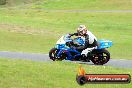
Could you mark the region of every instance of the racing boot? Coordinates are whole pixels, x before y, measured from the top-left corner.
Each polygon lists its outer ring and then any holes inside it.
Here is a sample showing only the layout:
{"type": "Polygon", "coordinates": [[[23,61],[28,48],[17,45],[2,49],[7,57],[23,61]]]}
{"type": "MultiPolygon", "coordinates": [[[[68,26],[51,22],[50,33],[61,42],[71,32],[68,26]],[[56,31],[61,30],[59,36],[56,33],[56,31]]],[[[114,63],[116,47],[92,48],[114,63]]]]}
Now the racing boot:
{"type": "Polygon", "coordinates": [[[82,53],[82,57],[81,61],[84,62],[90,62],[90,60],[83,54],[82,53]]]}

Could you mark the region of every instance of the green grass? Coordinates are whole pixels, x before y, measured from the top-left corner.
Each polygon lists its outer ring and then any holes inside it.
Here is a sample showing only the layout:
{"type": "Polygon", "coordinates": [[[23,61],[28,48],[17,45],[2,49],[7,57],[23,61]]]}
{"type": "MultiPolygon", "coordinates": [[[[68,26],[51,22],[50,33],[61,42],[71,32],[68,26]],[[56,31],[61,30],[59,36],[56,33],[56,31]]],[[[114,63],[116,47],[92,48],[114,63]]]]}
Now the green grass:
{"type": "Polygon", "coordinates": [[[23,51],[28,52],[37,52],[46,53],[46,51],[49,51],[49,48],[46,47],[50,47],[52,45],[53,47],[53,43],[56,41],[52,41],[52,43],[48,42],[44,42],[47,41],[48,41],[52,38],[52,39],[56,39],[54,38],[50,37],[41,35],[31,35],[16,33],[12,33],[5,31],[0,31],[0,33],[2,37],[0,37],[1,41],[0,39],[0,43],[1,47],[0,45],[0,50],[6,51],[10,50],[11,51],[18,51],[18,52],[20,51],[25,52],[23,51]]]}
{"type": "Polygon", "coordinates": [[[30,4],[34,3],[38,1],[43,1],[41,0],[6,0],[6,4],[4,5],[0,5],[0,7],[9,7],[21,5],[30,4]]]}
{"type": "MultiPolygon", "coordinates": [[[[82,86],[80,86],[77,84],[75,79],[79,65],[75,63],[69,62],[36,62],[23,60],[19,60],[3,59],[1,57],[0,62],[0,87],[5,88],[43,88],[81,88],[79,87],[86,88],[106,88],[104,87],[111,88],[131,88],[132,86],[131,82],[130,84],[90,84],[82,86]]],[[[95,66],[82,64],[83,68],[85,69],[88,74],[128,74],[132,75],[132,70],[130,69],[125,69],[115,68],[107,66],[95,66]]]]}
{"type": "Polygon", "coordinates": [[[14,6],[18,8],[18,7],[23,8],[41,8],[53,10],[53,9],[62,10],[131,10],[132,6],[132,1],[130,0],[7,0],[7,1],[6,5],[1,5],[0,7],[14,7],[14,6]]]}
{"type": "MultiPolygon", "coordinates": [[[[20,8],[39,8],[50,9],[50,10],[54,9],[69,10],[131,10],[132,6],[131,0],[43,0],[43,2],[39,2],[35,4],[29,3],[36,0],[11,0],[6,6],[0,6],[1,7],[5,7],[16,6],[17,9],[11,8],[0,9],[0,51],[7,51],[26,52],[43,53],[47,53],[54,45],[59,37],[63,35],[63,34],[75,32],[77,27],[81,24],[85,24],[89,29],[91,31],[96,35],[98,39],[107,39],[112,40],[114,44],[109,50],[112,58],[119,59],[132,59],[132,53],[131,55],[132,49],[132,41],[131,43],[132,35],[132,25],[131,23],[132,13],[83,13],[53,12],[38,10],[33,10],[29,9],[21,10],[18,9],[17,5],[23,5],[28,2],[30,5],[20,6],[20,8]]],[[[79,65],[71,62],[37,62],[21,60],[13,60],[2,58],[0,60],[0,88],[79,88],[81,87],[76,83],[75,79],[77,71],[79,65]]],[[[108,66],[97,66],[87,65],[83,64],[83,68],[85,69],[87,73],[92,74],[90,73],[97,74],[108,74],[106,73],[115,74],[128,74],[132,75],[132,70],[130,69],[115,68],[108,66]]],[[[83,88],[131,88],[132,84],[98,84],[94,85],[92,84],[81,86],[83,88]]]]}
{"type": "Polygon", "coordinates": [[[131,53],[132,49],[132,41],[131,43],[132,35],[132,26],[131,21],[132,13],[73,13],[59,12],[61,13],[36,10],[16,10],[10,9],[8,10],[0,10],[0,36],[1,34],[0,41],[0,50],[3,51],[14,51],[29,52],[44,53],[48,53],[49,49],[53,47],[56,42],[58,38],[64,34],[69,33],[76,32],[76,28],[77,28],[79,24],[85,24],[89,29],[91,31],[96,35],[98,39],[107,39],[112,40],[114,45],[109,49],[109,50],[111,54],[112,58],[127,59],[131,59],[132,55],[131,53]]]}
{"type": "Polygon", "coordinates": [[[32,8],[37,8],[52,9],[57,9],[66,10],[70,10],[68,9],[73,10],[73,9],[76,10],[131,10],[132,8],[132,1],[130,0],[45,0],[39,4],[38,3],[34,5],[32,5],[32,8]]]}

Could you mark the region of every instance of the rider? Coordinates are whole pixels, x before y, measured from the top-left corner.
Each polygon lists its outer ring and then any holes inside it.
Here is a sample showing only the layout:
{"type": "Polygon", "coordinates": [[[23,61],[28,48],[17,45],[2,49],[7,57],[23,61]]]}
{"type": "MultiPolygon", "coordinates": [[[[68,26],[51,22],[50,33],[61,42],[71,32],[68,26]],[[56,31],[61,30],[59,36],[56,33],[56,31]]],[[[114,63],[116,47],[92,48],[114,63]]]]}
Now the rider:
{"type": "Polygon", "coordinates": [[[87,29],[85,25],[80,25],[78,29],[77,28],[77,33],[71,34],[70,33],[70,37],[74,35],[77,36],[79,36],[84,37],[85,41],[85,44],[83,46],[73,47],[72,45],[72,48],[83,51],[81,53],[81,54],[84,58],[88,56],[86,55],[94,49],[96,49],[98,44],[97,43],[97,38],[88,30],[87,29]]]}

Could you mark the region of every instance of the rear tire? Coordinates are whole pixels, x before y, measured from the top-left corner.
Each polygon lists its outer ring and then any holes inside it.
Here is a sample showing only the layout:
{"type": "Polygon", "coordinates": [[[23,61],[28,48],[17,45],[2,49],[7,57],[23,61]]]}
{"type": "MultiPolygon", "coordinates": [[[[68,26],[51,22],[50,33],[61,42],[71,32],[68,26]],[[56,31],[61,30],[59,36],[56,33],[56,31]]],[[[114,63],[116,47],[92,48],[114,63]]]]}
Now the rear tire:
{"type": "Polygon", "coordinates": [[[102,51],[98,50],[100,51],[95,51],[93,56],[91,60],[94,64],[98,65],[102,65],[107,63],[110,59],[110,53],[105,49],[100,50],[102,51]]]}

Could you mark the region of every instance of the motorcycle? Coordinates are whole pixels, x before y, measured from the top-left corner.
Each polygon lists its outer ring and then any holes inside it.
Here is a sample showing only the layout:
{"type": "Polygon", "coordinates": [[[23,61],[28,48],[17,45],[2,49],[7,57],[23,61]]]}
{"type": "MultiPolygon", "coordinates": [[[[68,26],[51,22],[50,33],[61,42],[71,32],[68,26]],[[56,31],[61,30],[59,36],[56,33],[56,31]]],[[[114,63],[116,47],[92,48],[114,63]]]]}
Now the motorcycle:
{"type": "MultiPolygon", "coordinates": [[[[69,38],[69,34],[65,34],[67,35],[62,36],[56,43],[55,47],[53,48],[49,51],[49,56],[51,60],[56,61],[68,60],[73,61],[82,61],[82,58],[81,51],[79,51],[75,49],[71,48],[71,46],[81,46],[85,44],[85,42],[83,38],[82,37],[78,37],[73,39],[69,38]]],[[[112,41],[108,40],[99,40],[98,43],[98,47],[90,52],[90,53],[87,54],[86,61],[87,63],[90,59],[94,64],[98,65],[102,65],[106,63],[110,60],[110,54],[108,50],[105,49],[108,48],[112,46],[112,41]]]]}

